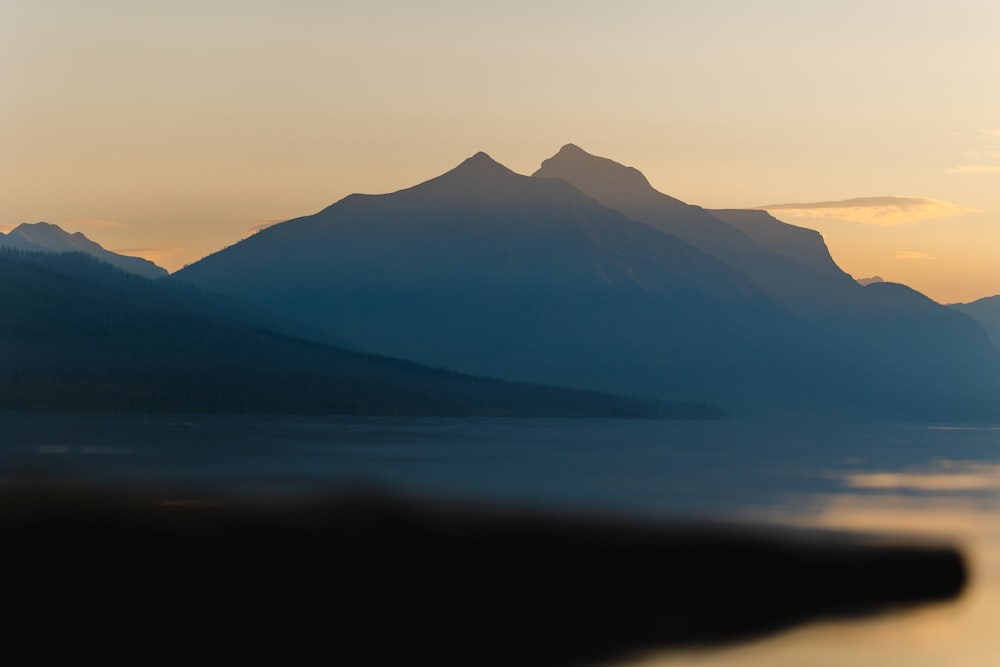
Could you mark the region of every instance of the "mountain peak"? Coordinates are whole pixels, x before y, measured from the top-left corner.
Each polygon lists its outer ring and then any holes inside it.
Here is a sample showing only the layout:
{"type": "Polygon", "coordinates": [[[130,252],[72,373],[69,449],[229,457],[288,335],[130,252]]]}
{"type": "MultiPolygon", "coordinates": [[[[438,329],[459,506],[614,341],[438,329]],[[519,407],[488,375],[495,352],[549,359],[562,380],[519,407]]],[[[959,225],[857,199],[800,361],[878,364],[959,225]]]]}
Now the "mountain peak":
{"type": "Polygon", "coordinates": [[[588,153],[578,146],[572,143],[567,143],[557,152],[556,156],[562,155],[565,156],[580,156],[595,157],[588,153]]]}
{"type": "Polygon", "coordinates": [[[22,223],[5,235],[0,234],[0,246],[27,252],[60,253],[85,253],[108,263],[124,271],[151,278],[157,278],[167,275],[166,271],[152,262],[141,258],[120,255],[107,250],[80,232],[70,233],[55,224],[44,222],[22,223]]]}
{"type": "Polygon", "coordinates": [[[452,173],[459,172],[499,173],[507,172],[512,173],[508,168],[496,161],[489,155],[486,152],[480,151],[466,159],[453,170],[452,173]]]}
{"type": "Polygon", "coordinates": [[[591,154],[574,144],[570,143],[563,146],[556,154],[542,162],[541,166],[532,176],[543,178],[561,178],[606,205],[616,208],[625,202],[635,203],[639,202],[661,204],[666,202],[675,207],[689,208],[687,204],[655,190],[641,171],[610,159],[591,154]]]}
{"type": "Polygon", "coordinates": [[[516,175],[513,171],[495,160],[485,152],[479,151],[462,162],[457,166],[439,177],[451,180],[460,179],[471,182],[483,182],[509,176],[516,175]]]}
{"type": "Polygon", "coordinates": [[[437,177],[401,192],[415,191],[427,196],[461,199],[470,197],[493,196],[510,189],[517,182],[528,177],[519,175],[496,161],[485,152],[479,151],[452,169],[437,177]]]}
{"type": "Polygon", "coordinates": [[[574,144],[570,143],[565,145],[553,156],[545,160],[533,176],[545,178],[561,178],[570,182],[578,181],[582,183],[595,181],[622,193],[629,192],[648,195],[653,189],[644,175],[637,169],[623,165],[613,160],[593,155],[574,144]]]}
{"type": "Polygon", "coordinates": [[[67,233],[62,228],[57,225],[42,221],[34,223],[21,223],[10,232],[12,233],[16,232],[21,233],[29,233],[33,231],[45,232],[49,233],[58,232],[67,233]]]}
{"type": "Polygon", "coordinates": [[[59,244],[65,242],[71,235],[67,232],[57,225],[46,222],[38,222],[36,223],[22,223],[9,232],[8,236],[20,238],[27,242],[39,244],[46,246],[53,243],[59,244]]]}

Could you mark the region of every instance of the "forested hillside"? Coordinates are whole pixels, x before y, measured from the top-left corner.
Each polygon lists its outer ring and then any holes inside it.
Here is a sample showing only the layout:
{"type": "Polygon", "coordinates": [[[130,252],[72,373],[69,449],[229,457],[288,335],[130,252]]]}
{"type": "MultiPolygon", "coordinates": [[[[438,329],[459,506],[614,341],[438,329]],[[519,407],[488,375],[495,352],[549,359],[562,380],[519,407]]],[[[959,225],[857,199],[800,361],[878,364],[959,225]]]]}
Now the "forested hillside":
{"type": "Polygon", "coordinates": [[[82,254],[51,255],[7,251],[0,253],[0,410],[171,411],[300,414],[612,416],[668,415],[681,416],[715,416],[719,411],[699,405],[667,405],[597,393],[488,380],[299,340],[254,327],[232,316],[239,309],[190,287],[141,279],[82,254]]]}

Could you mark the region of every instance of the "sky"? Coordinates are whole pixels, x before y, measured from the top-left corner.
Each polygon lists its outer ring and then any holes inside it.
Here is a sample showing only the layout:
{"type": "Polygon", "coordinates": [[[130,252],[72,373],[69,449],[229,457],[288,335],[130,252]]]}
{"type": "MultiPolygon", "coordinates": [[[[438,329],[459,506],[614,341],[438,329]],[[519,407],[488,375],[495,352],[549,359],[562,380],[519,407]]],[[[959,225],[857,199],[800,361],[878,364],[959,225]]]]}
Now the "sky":
{"type": "Polygon", "coordinates": [[[943,302],[967,301],[1000,292],[1000,40],[1000,4],[993,0],[617,0],[506,0],[502,2],[261,0],[0,0],[0,229],[43,220],[83,233],[111,250],[150,257],[171,271],[234,242],[262,224],[313,213],[353,192],[386,193],[429,179],[481,150],[518,172],[529,174],[566,142],[639,168],[658,190],[708,208],[769,207],[780,219],[822,231],[837,262],[852,275],[904,282],[943,302]]]}

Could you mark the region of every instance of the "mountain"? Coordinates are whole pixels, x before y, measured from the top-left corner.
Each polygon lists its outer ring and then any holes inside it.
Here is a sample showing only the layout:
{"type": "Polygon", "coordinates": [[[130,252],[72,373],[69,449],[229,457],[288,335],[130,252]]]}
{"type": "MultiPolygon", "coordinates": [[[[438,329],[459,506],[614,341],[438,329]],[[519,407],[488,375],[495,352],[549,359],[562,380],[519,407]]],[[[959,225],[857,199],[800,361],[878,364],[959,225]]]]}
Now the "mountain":
{"type": "MultiPolygon", "coordinates": [[[[568,145],[545,161],[533,177],[565,180],[596,200],[656,229],[677,236],[722,261],[810,325],[811,351],[802,350],[801,355],[818,354],[810,393],[825,386],[829,402],[845,401],[857,405],[880,406],[885,414],[919,414],[921,409],[940,411],[946,406],[957,415],[993,410],[993,397],[1000,397],[1000,358],[976,323],[903,286],[886,283],[862,286],[836,265],[819,233],[781,222],[762,210],[707,211],[656,191],[639,171],[568,145]]],[[[802,348],[803,340],[793,341],[788,351],[802,348]]]]}
{"type": "Polygon", "coordinates": [[[963,303],[950,304],[951,308],[971,317],[977,321],[987,333],[996,347],[1000,349],[1000,295],[983,298],[969,303],[963,303]]]}
{"type": "Polygon", "coordinates": [[[881,283],[886,281],[880,276],[877,275],[869,277],[856,279],[859,285],[866,286],[875,283],[881,283]]]}
{"type": "Polygon", "coordinates": [[[832,261],[820,236],[815,232],[778,222],[762,211],[710,211],[686,203],[655,190],[640,171],[609,159],[592,155],[571,143],[544,161],[533,177],[562,179],[603,204],[663,232],[677,237],[718,259],[740,273],[762,290],[790,307],[801,308],[814,302],[819,291],[825,298],[837,298],[836,291],[853,280],[832,261]]]}
{"type": "Polygon", "coordinates": [[[835,263],[821,234],[813,230],[786,223],[775,218],[766,211],[758,210],[727,209],[710,211],[714,217],[731,225],[751,238],[761,249],[795,262],[831,282],[846,285],[851,278],[835,263]]]}
{"type": "Polygon", "coordinates": [[[482,379],[290,338],[246,323],[246,314],[225,301],[168,281],[153,281],[123,272],[83,253],[50,254],[0,250],[0,410],[59,410],[303,414],[595,416],[718,416],[719,410],[704,405],[669,405],[608,395],[482,379]]]}
{"type": "Polygon", "coordinates": [[[149,278],[160,278],[167,275],[167,271],[153,263],[142,258],[121,255],[108,251],[79,232],[70,234],[56,225],[42,222],[32,224],[24,223],[18,226],[5,235],[0,232],[0,249],[4,248],[29,252],[69,253],[80,252],[90,255],[124,271],[149,278]]]}
{"type": "Polygon", "coordinates": [[[796,328],[795,320],[746,278],[708,254],[606,207],[562,180],[532,178],[516,174],[480,152],[445,174],[408,189],[385,195],[351,195],[314,215],[280,223],[181,270],[172,279],[237,298],[325,330],[349,347],[471,373],[509,379],[713,402],[783,393],[791,375],[805,373],[795,352],[783,353],[784,336],[796,328]]]}
{"type": "Polygon", "coordinates": [[[759,252],[759,248],[745,233],[718,219],[704,209],[686,203],[655,190],[640,171],[608,159],[592,155],[573,144],[566,144],[553,156],[545,160],[533,176],[537,178],[557,178],[567,182],[601,203],[630,217],[666,232],[726,262],[739,264],[742,256],[759,252]]]}
{"type": "Polygon", "coordinates": [[[383,195],[351,195],[317,213],[276,225],[177,272],[171,279],[214,291],[313,327],[347,347],[483,376],[724,405],[741,412],[798,410],[859,412],[885,418],[965,418],[995,415],[1000,389],[1000,356],[975,321],[898,284],[859,285],[833,262],[819,234],[777,221],[763,211],[711,213],[654,191],[639,172],[568,145],[532,177],[518,175],[480,152],[445,174],[405,190],[383,195]]]}

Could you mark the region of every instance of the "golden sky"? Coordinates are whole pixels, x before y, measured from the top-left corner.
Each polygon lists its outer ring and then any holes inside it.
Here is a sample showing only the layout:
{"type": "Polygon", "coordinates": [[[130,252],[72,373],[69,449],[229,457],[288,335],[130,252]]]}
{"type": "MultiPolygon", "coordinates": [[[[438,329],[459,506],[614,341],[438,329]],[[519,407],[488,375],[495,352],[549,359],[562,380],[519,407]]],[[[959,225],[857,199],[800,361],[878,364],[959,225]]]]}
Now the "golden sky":
{"type": "Polygon", "coordinates": [[[352,192],[389,192],[440,174],[481,149],[519,173],[529,173],[566,142],[644,170],[654,186],[676,197],[711,208],[800,204],[773,212],[784,220],[821,230],[845,271],[909,283],[939,301],[965,301],[1000,292],[1000,115],[1000,4],[992,0],[840,0],[528,1],[474,2],[191,0],[0,0],[0,227],[43,220],[84,233],[109,248],[148,256],[173,269],[240,239],[255,226],[316,211],[352,192]]]}

